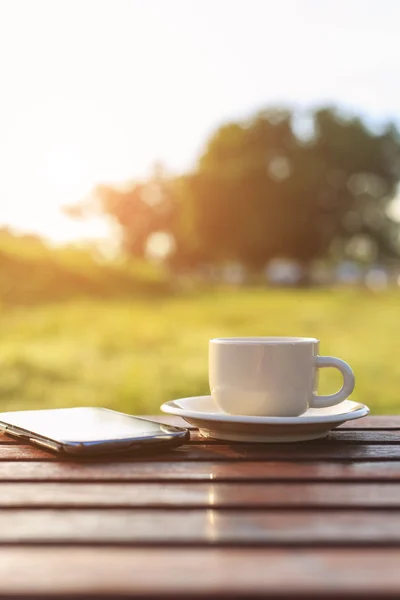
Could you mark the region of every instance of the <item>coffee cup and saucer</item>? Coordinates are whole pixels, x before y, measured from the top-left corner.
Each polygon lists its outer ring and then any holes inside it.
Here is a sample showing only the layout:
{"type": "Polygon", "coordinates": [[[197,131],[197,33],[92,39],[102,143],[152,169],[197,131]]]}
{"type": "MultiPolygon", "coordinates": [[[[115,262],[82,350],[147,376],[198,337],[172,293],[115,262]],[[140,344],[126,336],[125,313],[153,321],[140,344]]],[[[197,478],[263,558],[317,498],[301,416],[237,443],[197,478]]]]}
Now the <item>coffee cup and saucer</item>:
{"type": "Polygon", "coordinates": [[[198,429],[204,437],[231,441],[252,442],[297,442],[326,437],[330,430],[347,421],[361,418],[369,413],[368,407],[348,399],[354,388],[355,380],[351,367],[341,359],[319,355],[319,341],[313,338],[291,337],[241,337],[235,338],[216,338],[209,341],[209,379],[211,395],[182,398],[164,403],[160,408],[163,412],[179,416],[198,429]],[[343,376],[343,385],[339,391],[330,395],[318,395],[318,369],[327,367],[337,368],[343,376]]]}

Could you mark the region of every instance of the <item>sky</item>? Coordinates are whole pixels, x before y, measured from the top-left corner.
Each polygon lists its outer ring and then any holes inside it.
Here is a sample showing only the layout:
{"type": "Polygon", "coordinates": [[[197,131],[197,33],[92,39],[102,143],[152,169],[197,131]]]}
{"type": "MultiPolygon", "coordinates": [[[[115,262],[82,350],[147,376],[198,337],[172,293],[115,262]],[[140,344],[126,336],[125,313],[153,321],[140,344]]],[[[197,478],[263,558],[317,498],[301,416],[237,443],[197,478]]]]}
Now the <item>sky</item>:
{"type": "Polygon", "coordinates": [[[106,237],[109,231],[106,221],[74,222],[60,209],[86,197],[97,183],[121,183],[148,175],[155,161],[162,161],[171,172],[180,172],[194,164],[211,132],[226,120],[243,118],[264,107],[279,104],[307,107],[328,103],[348,107],[378,122],[393,118],[400,123],[400,45],[398,41],[400,2],[391,0],[0,0],[0,225],[39,234],[54,242],[106,237]]]}

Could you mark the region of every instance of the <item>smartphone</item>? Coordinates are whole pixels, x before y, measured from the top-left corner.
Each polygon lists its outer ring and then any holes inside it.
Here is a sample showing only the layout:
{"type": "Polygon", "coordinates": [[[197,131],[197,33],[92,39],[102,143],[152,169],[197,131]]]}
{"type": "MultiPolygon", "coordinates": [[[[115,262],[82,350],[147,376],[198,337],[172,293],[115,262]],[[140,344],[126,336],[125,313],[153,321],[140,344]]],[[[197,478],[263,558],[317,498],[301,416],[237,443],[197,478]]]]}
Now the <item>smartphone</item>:
{"type": "Polygon", "coordinates": [[[189,440],[190,434],[187,429],[158,423],[145,419],[103,408],[91,407],[20,411],[0,413],[0,429],[10,436],[55,452],[85,456],[103,454],[114,452],[141,452],[145,450],[160,450],[172,448],[181,445],[189,440]]]}

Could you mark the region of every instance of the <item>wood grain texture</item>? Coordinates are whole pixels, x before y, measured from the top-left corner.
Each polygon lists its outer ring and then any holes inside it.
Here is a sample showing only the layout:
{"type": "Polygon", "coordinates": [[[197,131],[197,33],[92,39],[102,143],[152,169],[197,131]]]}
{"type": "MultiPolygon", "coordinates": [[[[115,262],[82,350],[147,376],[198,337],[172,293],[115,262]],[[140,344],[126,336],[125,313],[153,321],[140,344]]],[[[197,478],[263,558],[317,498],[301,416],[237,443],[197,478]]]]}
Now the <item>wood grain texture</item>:
{"type": "Polygon", "coordinates": [[[400,415],[369,415],[358,420],[349,421],[340,426],[341,429],[400,429],[400,415]]]}
{"type": "MultiPolygon", "coordinates": [[[[388,430],[370,429],[372,430],[342,430],[339,428],[330,432],[328,438],[325,438],[325,442],[337,442],[379,444],[389,443],[396,444],[400,444],[400,431],[394,429],[388,430]]],[[[191,430],[191,443],[211,443],[216,444],[227,443],[215,438],[205,438],[196,430],[191,430]]]]}
{"type": "Polygon", "coordinates": [[[0,513],[0,544],[91,544],[112,545],[116,544],[141,545],[162,545],[166,546],[185,545],[194,547],[199,545],[296,546],[398,546],[400,542],[400,511],[337,511],[331,510],[317,511],[289,510],[282,511],[270,510],[259,511],[215,510],[193,510],[101,509],[84,510],[80,509],[9,509],[0,513]]]}
{"type": "Polygon", "coordinates": [[[283,549],[170,549],[167,553],[165,549],[95,548],[74,548],[39,548],[35,549],[17,548],[0,548],[0,597],[59,596],[77,597],[188,598],[209,598],[221,595],[225,598],[245,598],[266,597],[293,598],[350,597],[369,598],[373,595],[380,598],[397,597],[400,593],[400,577],[399,572],[400,550],[396,549],[283,549]]]}
{"type": "MultiPolygon", "coordinates": [[[[381,430],[377,429],[367,430],[344,430],[338,429],[332,431],[328,437],[318,443],[344,442],[358,444],[400,444],[400,431],[394,429],[390,430],[381,430]]],[[[205,438],[196,430],[191,430],[191,444],[227,445],[227,442],[216,439],[209,438],[205,438]]],[[[7,446],[27,446],[27,442],[3,435],[2,438],[0,434],[0,458],[2,452],[5,456],[8,453],[7,446]]],[[[244,445],[240,443],[240,448],[244,445]]],[[[301,445],[308,444],[303,442],[301,445]]],[[[28,445],[32,447],[36,446],[28,445]]],[[[249,445],[254,446],[254,444],[249,445]]]]}
{"type": "MultiPolygon", "coordinates": [[[[324,441],[306,442],[295,444],[217,444],[211,443],[185,445],[171,451],[140,457],[135,454],[129,455],[112,455],[108,457],[109,462],[129,462],[142,460],[164,462],[195,461],[296,461],[400,461],[400,444],[368,444],[329,440],[324,441]]],[[[0,461],[59,461],[78,462],[76,458],[40,450],[32,446],[16,445],[4,446],[0,444],[0,461]]],[[[92,461],[104,462],[105,458],[97,458],[92,461]]]]}
{"type": "Polygon", "coordinates": [[[303,463],[270,461],[228,462],[223,461],[203,462],[162,462],[150,461],[114,463],[104,462],[89,464],[57,462],[17,461],[19,462],[0,462],[0,482],[104,482],[180,482],[184,481],[195,482],[226,482],[255,481],[290,482],[297,481],[320,482],[328,481],[341,482],[400,482],[400,461],[340,463],[308,462],[303,463]]]}
{"type": "Polygon", "coordinates": [[[193,431],[194,442],[174,451],[143,458],[115,456],[90,462],[60,460],[60,456],[0,438],[0,597],[60,597],[209,598],[219,595],[225,598],[278,597],[283,598],[400,597],[400,417],[366,418],[333,432],[327,440],[299,444],[277,445],[228,444],[201,440],[193,431]]]}
{"type": "MultiPolygon", "coordinates": [[[[373,460],[400,460],[400,432],[396,430],[338,430],[334,431],[324,440],[320,440],[295,444],[270,444],[226,443],[216,440],[205,440],[195,431],[191,432],[192,441],[190,445],[186,445],[173,451],[157,453],[139,458],[136,454],[111,456],[107,459],[115,462],[145,460],[155,460],[167,462],[216,460],[221,461],[262,460],[293,460],[297,461],[318,460],[346,460],[350,461],[373,460]]],[[[76,462],[77,458],[62,456],[30,446],[16,443],[13,439],[11,443],[4,442],[0,444],[0,462],[5,461],[62,461],[76,462]]]]}
{"type": "MultiPolygon", "coordinates": [[[[326,441],[305,442],[297,444],[266,444],[262,445],[254,444],[223,444],[213,445],[205,443],[201,445],[184,446],[174,451],[174,460],[224,460],[228,461],[249,460],[258,460],[262,461],[277,460],[307,461],[311,460],[332,461],[341,460],[345,461],[378,460],[400,460],[400,444],[355,444],[328,440],[326,441]]],[[[173,460],[173,456],[165,456],[165,460],[173,460]]]]}
{"type": "Polygon", "coordinates": [[[0,444],[19,444],[20,442],[19,440],[8,435],[7,435],[2,431],[0,431],[0,444]]]}
{"type": "Polygon", "coordinates": [[[365,443],[369,444],[384,443],[400,444],[400,431],[395,429],[383,430],[379,429],[363,430],[359,429],[351,430],[341,430],[339,427],[337,430],[333,430],[329,435],[328,439],[338,442],[365,443]]]}
{"type": "Polygon", "coordinates": [[[226,483],[110,483],[106,485],[99,483],[15,483],[0,483],[0,508],[70,508],[125,508],[158,509],[167,508],[176,510],[196,508],[230,508],[246,510],[257,509],[280,509],[299,508],[308,509],[390,508],[400,509],[400,485],[391,483],[358,484],[316,483],[238,483],[234,485],[226,483]]]}

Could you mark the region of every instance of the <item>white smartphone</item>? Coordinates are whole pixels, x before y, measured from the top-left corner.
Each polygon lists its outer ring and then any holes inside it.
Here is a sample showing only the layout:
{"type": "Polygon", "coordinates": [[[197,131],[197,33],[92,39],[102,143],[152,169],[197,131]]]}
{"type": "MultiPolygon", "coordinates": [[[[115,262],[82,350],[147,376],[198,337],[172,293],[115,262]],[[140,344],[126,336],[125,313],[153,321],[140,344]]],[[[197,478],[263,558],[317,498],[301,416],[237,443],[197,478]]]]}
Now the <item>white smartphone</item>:
{"type": "Polygon", "coordinates": [[[154,448],[160,450],[178,446],[189,440],[190,434],[187,429],[154,422],[149,420],[102,408],[90,407],[77,408],[34,410],[0,413],[0,430],[11,436],[52,451],[84,456],[128,451],[133,453],[154,448]]]}

